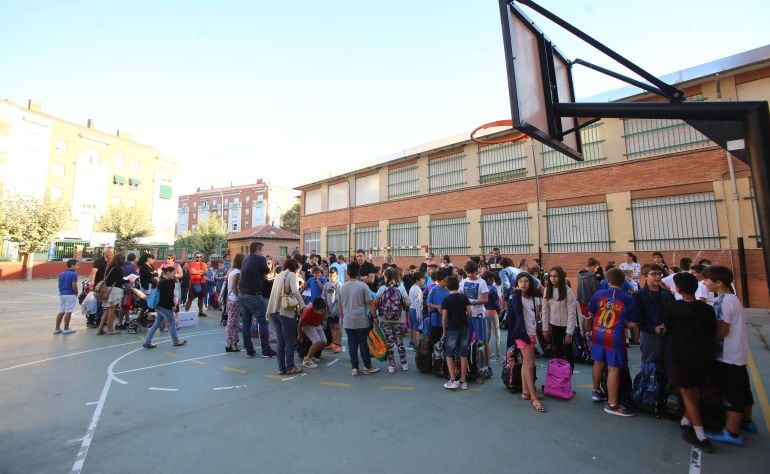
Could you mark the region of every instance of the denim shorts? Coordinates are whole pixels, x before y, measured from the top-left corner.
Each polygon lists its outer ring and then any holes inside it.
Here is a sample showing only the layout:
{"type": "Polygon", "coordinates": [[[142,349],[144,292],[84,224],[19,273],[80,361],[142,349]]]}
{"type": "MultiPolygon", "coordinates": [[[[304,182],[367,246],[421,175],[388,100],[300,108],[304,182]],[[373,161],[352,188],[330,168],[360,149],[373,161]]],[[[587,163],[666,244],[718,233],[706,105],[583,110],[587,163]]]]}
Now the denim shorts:
{"type": "Polygon", "coordinates": [[[460,330],[446,330],[446,338],[444,346],[445,357],[452,357],[457,352],[462,357],[468,357],[468,346],[470,334],[470,330],[467,328],[460,330]]]}
{"type": "Polygon", "coordinates": [[[419,323],[418,321],[416,308],[410,308],[409,311],[409,329],[413,331],[417,331],[418,329],[419,323]]]}

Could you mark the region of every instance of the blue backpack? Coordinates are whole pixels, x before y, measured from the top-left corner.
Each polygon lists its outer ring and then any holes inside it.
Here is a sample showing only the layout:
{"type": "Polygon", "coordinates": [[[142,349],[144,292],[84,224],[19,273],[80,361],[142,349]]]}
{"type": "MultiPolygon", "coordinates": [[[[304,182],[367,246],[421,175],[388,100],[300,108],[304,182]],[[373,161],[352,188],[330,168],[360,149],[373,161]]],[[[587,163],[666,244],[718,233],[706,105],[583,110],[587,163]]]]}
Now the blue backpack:
{"type": "Polygon", "coordinates": [[[660,371],[658,362],[645,362],[642,366],[640,373],[636,375],[633,385],[632,398],[636,408],[651,412],[659,417],[661,414],[661,410],[664,401],[663,396],[663,391],[665,387],[664,374],[660,371]]]}
{"type": "Polygon", "coordinates": [[[155,309],[157,306],[159,302],[159,296],[160,298],[159,292],[160,294],[159,289],[152,289],[150,295],[147,300],[147,305],[149,309],[155,309]]]}

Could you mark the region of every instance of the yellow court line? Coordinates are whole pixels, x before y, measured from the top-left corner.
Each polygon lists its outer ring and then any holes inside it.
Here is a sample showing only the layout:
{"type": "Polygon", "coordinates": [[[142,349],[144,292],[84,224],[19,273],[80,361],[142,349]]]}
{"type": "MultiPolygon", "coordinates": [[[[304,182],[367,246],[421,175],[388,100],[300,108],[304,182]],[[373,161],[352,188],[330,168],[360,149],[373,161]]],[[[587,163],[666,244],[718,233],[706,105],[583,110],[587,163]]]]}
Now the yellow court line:
{"type": "Polygon", "coordinates": [[[766,427],[770,432],[770,403],[768,403],[768,399],[754,360],[751,350],[748,351],[748,368],[756,391],[765,421],[766,427]]]}
{"type": "Polygon", "coordinates": [[[402,390],[409,391],[414,390],[417,388],[413,386],[381,386],[380,388],[384,390],[402,390]]]}
{"type": "Polygon", "coordinates": [[[198,360],[193,359],[188,362],[190,362],[199,365],[206,365],[205,362],[198,360]]]}
{"type": "Polygon", "coordinates": [[[593,388],[593,384],[577,384],[573,387],[578,388],[593,388]]]}
{"type": "Polygon", "coordinates": [[[345,383],[332,382],[321,381],[319,384],[331,386],[344,387],[349,387],[353,385],[345,383]]]}
{"type": "Polygon", "coordinates": [[[475,391],[479,391],[483,390],[479,387],[471,387],[466,390],[471,391],[477,392],[475,391]]]}
{"type": "Polygon", "coordinates": [[[228,367],[222,367],[223,370],[232,372],[243,373],[247,373],[247,370],[243,369],[232,368],[228,367]]]}
{"type": "Polygon", "coordinates": [[[265,376],[268,378],[278,380],[282,380],[287,377],[284,376],[274,375],[269,374],[265,376]]]}
{"type": "Polygon", "coordinates": [[[169,351],[165,351],[164,354],[168,356],[175,356],[176,354],[176,353],[169,351]]]}

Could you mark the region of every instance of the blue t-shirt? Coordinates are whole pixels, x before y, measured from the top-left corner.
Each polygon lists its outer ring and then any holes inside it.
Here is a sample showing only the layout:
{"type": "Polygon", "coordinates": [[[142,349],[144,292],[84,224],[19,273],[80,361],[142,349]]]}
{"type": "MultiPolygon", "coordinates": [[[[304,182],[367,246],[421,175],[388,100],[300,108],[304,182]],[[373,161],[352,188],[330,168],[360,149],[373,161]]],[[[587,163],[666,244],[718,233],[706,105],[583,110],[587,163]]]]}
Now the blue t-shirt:
{"type": "Polygon", "coordinates": [[[346,266],[338,262],[334,262],[329,266],[330,270],[331,268],[335,268],[337,269],[338,279],[337,281],[341,284],[345,282],[345,278],[346,266]]]}
{"type": "Polygon", "coordinates": [[[77,283],[78,275],[74,270],[69,269],[62,272],[59,276],[58,282],[59,288],[59,295],[75,295],[76,293],[72,288],[72,283],[77,283]]]}
{"type": "MultiPolygon", "coordinates": [[[[449,295],[449,291],[438,286],[434,286],[429,293],[425,302],[441,307],[444,298],[449,295]]],[[[431,308],[430,311],[430,325],[433,327],[442,327],[442,319],[441,312],[431,308]]]]}
{"type": "Polygon", "coordinates": [[[608,350],[621,350],[625,348],[626,335],[624,326],[628,322],[639,322],[638,309],[635,298],[620,288],[610,288],[597,291],[593,296],[588,306],[588,312],[593,315],[593,328],[592,341],[594,345],[601,346],[608,350]]]}
{"type": "Polygon", "coordinates": [[[320,285],[315,277],[308,279],[307,285],[310,290],[311,294],[311,301],[323,295],[323,286],[329,281],[325,277],[321,277],[321,281],[320,285]]]}
{"type": "Polygon", "coordinates": [[[498,312],[498,315],[501,311],[500,302],[498,293],[497,288],[493,285],[488,285],[488,301],[484,305],[486,310],[494,310],[498,312]]]}

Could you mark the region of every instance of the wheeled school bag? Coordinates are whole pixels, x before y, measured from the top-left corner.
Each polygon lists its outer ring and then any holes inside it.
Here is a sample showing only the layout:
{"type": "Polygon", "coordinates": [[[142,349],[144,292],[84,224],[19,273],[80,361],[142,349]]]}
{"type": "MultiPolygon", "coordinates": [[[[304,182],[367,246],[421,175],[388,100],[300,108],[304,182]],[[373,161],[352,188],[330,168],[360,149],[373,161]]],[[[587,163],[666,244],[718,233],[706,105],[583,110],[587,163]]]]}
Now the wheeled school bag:
{"type": "Polygon", "coordinates": [[[546,381],[543,387],[543,393],[550,396],[567,400],[571,400],[574,394],[572,387],[572,369],[569,362],[560,358],[554,358],[548,362],[546,381]]]}
{"type": "Polygon", "coordinates": [[[479,383],[483,383],[485,379],[492,377],[489,372],[484,343],[478,339],[470,342],[469,347],[469,351],[468,362],[469,360],[468,378],[475,379],[479,383]]]}
{"type": "MultiPolygon", "coordinates": [[[[620,378],[618,398],[618,402],[624,404],[630,408],[634,408],[634,404],[632,396],[633,384],[630,374],[630,371],[628,367],[624,367],[620,369],[620,378]]],[[[605,365],[601,374],[600,385],[601,389],[605,394],[609,394],[607,385],[608,369],[607,365],[605,365]]]]}
{"type": "Polygon", "coordinates": [[[589,330],[584,334],[583,340],[587,357],[584,361],[588,364],[593,364],[592,353],[592,337],[593,331],[589,330]]]}
{"type": "Polygon", "coordinates": [[[572,339],[572,356],[574,362],[585,363],[591,359],[591,354],[587,350],[584,339],[580,331],[579,327],[576,326],[572,339]]]}
{"type": "Polygon", "coordinates": [[[444,352],[444,339],[440,339],[433,345],[432,354],[432,366],[431,370],[433,374],[439,377],[448,377],[448,367],[446,363],[444,352]]]}
{"type": "Polygon", "coordinates": [[[664,374],[658,362],[653,361],[643,362],[641,370],[636,376],[633,383],[632,397],[634,404],[637,409],[652,413],[657,418],[662,418],[665,404],[665,392],[666,382],[664,374]]]}
{"type": "Polygon", "coordinates": [[[522,391],[521,372],[523,364],[523,357],[521,351],[514,344],[506,351],[506,358],[503,364],[501,375],[504,384],[512,394],[522,391]]]}
{"type": "Polygon", "coordinates": [[[432,369],[432,359],[433,348],[430,343],[430,340],[426,337],[422,337],[419,341],[417,349],[415,353],[415,363],[419,371],[423,373],[430,373],[432,369]]]}

